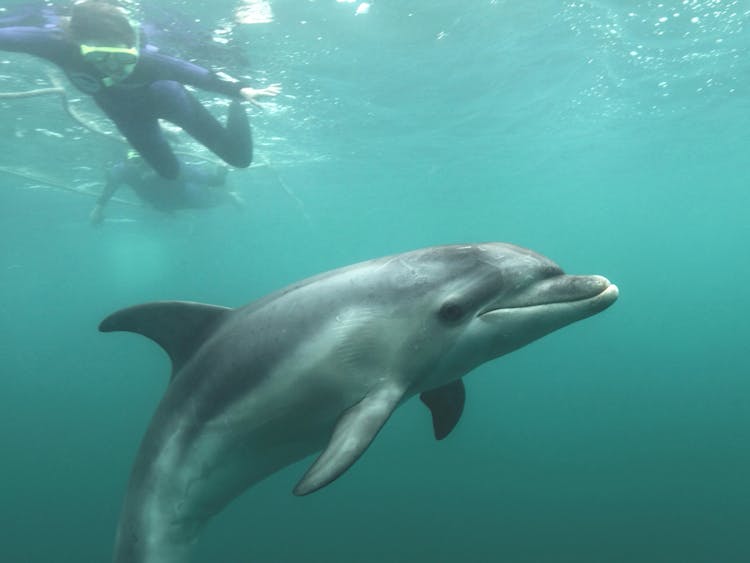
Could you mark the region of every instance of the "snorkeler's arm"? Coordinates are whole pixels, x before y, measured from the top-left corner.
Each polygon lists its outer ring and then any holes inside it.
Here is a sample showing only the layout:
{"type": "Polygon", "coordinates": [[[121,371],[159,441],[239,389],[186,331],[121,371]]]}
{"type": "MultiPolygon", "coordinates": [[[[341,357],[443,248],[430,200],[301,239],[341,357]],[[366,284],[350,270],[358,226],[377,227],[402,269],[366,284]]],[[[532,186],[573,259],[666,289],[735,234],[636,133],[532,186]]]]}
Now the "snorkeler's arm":
{"type": "Polygon", "coordinates": [[[264,88],[256,89],[249,87],[245,87],[240,90],[241,97],[246,100],[259,107],[264,107],[258,102],[258,98],[265,97],[273,97],[277,95],[281,92],[281,85],[278,83],[274,83],[264,88]]]}
{"type": "Polygon", "coordinates": [[[96,204],[90,214],[90,220],[93,225],[99,225],[104,219],[104,208],[117,190],[124,181],[123,177],[124,173],[122,164],[118,164],[108,170],[106,176],[105,184],[101,194],[97,199],[96,204]]]}
{"type": "Polygon", "coordinates": [[[0,9],[0,28],[15,27],[51,27],[59,25],[62,18],[56,9],[51,6],[40,7],[38,2],[28,2],[23,4],[17,3],[0,9]]]}
{"type": "Polygon", "coordinates": [[[154,80],[172,80],[204,90],[219,93],[235,99],[244,99],[240,91],[249,85],[222,73],[216,73],[208,69],[187,61],[152,51],[143,50],[140,63],[154,80]]]}
{"type": "Polygon", "coordinates": [[[257,98],[268,96],[275,96],[281,91],[280,84],[273,84],[261,89],[256,89],[222,72],[215,72],[190,62],[153,51],[145,50],[142,54],[141,64],[153,79],[172,80],[208,91],[219,93],[235,99],[247,100],[258,106],[257,98]]]}
{"type": "Polygon", "coordinates": [[[9,27],[0,29],[0,50],[24,53],[46,59],[61,66],[65,66],[65,59],[70,55],[70,44],[64,39],[61,31],[56,29],[49,29],[34,27],[9,27]]]}

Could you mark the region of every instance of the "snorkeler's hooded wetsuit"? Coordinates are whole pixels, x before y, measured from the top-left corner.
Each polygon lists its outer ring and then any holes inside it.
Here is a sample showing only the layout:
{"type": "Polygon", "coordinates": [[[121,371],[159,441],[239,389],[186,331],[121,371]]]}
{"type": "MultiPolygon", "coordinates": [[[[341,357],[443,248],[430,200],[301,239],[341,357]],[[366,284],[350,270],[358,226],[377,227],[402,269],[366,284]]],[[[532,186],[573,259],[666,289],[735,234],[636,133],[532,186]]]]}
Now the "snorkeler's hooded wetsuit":
{"type": "Polygon", "coordinates": [[[0,50],[25,53],[42,58],[60,67],[79,90],[90,95],[130,143],[161,176],[172,179],[179,175],[179,164],[160,128],[158,119],[164,119],[177,125],[232,166],[243,168],[250,165],[252,158],[252,142],[249,124],[244,110],[239,103],[231,103],[225,129],[183,85],[185,84],[225,95],[237,100],[241,99],[240,90],[247,85],[183,60],[161,54],[153,47],[146,45],[140,49],[140,56],[131,74],[116,84],[108,84],[107,77],[85,60],[81,54],[79,45],[71,40],[60,27],[13,26],[0,28],[0,50]]]}

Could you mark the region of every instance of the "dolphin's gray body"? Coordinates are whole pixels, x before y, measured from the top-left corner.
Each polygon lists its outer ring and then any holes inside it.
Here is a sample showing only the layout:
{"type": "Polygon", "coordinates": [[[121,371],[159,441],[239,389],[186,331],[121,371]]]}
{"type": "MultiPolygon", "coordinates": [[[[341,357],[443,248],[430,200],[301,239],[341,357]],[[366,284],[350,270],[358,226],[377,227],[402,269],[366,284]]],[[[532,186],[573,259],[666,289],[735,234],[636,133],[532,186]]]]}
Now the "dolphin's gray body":
{"type": "Polygon", "coordinates": [[[567,276],[549,258],[510,244],[486,244],[433,247],[356,264],[305,280],[237,310],[188,302],[157,302],[118,311],[101,322],[100,331],[133,331],[153,339],[165,349],[173,363],[172,378],[143,439],[135,461],[117,533],[115,563],[183,563],[203,524],[245,489],[288,464],[323,450],[293,491],[302,496],[329,484],[359,458],[397,406],[418,393],[431,411],[436,438],[444,438],[458,421],[464,404],[463,376],[480,364],[507,353],[568,324],[602,311],[617,299],[617,288],[601,276],[567,276]]]}

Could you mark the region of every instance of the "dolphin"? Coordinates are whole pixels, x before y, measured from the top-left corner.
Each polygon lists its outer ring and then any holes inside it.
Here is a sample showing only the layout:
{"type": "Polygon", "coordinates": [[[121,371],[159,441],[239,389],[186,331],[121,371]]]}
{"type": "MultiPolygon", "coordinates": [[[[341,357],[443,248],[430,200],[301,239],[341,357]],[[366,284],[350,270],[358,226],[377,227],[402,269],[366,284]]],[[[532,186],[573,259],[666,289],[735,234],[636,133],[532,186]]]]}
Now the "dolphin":
{"type": "Polygon", "coordinates": [[[566,275],[553,261],[528,249],[501,242],[431,247],[350,265],[301,281],[238,309],[191,302],[169,301],[147,303],[119,310],[101,321],[100,331],[130,331],[148,337],[164,348],[173,363],[170,381],[143,438],[134,463],[117,530],[114,563],[185,563],[202,527],[245,489],[289,464],[322,450],[294,488],[295,495],[307,495],[333,482],[361,456],[395,409],[416,394],[431,412],[434,436],[441,441],[458,423],[466,401],[462,377],[481,364],[519,348],[559,328],[602,311],[618,298],[618,288],[603,277],[566,275]]]}

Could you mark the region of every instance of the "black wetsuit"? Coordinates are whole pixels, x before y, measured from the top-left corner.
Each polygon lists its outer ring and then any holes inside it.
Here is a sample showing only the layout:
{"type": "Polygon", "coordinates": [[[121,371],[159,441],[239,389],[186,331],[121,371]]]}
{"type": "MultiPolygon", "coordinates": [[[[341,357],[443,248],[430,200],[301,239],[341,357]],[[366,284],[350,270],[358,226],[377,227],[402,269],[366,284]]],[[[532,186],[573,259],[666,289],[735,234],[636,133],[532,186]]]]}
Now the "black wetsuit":
{"type": "Polygon", "coordinates": [[[223,78],[207,69],[180,59],[161,54],[151,46],[142,47],[137,65],[128,77],[115,85],[107,86],[103,81],[106,77],[80,55],[80,46],[68,38],[59,27],[5,27],[0,29],[0,50],[25,53],[42,58],[60,67],[79,90],[90,95],[130,143],[162,177],[173,179],[179,175],[179,163],[160,128],[158,119],[164,119],[177,125],[202,144],[232,166],[243,168],[250,166],[252,158],[252,140],[249,124],[243,107],[235,101],[230,106],[225,129],[183,85],[187,84],[205,90],[223,94],[237,100],[241,100],[240,89],[246,85],[229,78],[223,78]]]}
{"type": "Polygon", "coordinates": [[[227,168],[204,164],[182,164],[179,177],[174,180],[162,178],[138,158],[121,161],[107,171],[106,186],[97,201],[98,205],[105,205],[123,183],[129,185],[141,200],[161,211],[168,212],[180,209],[210,208],[232,201],[225,185],[227,168]]]}

